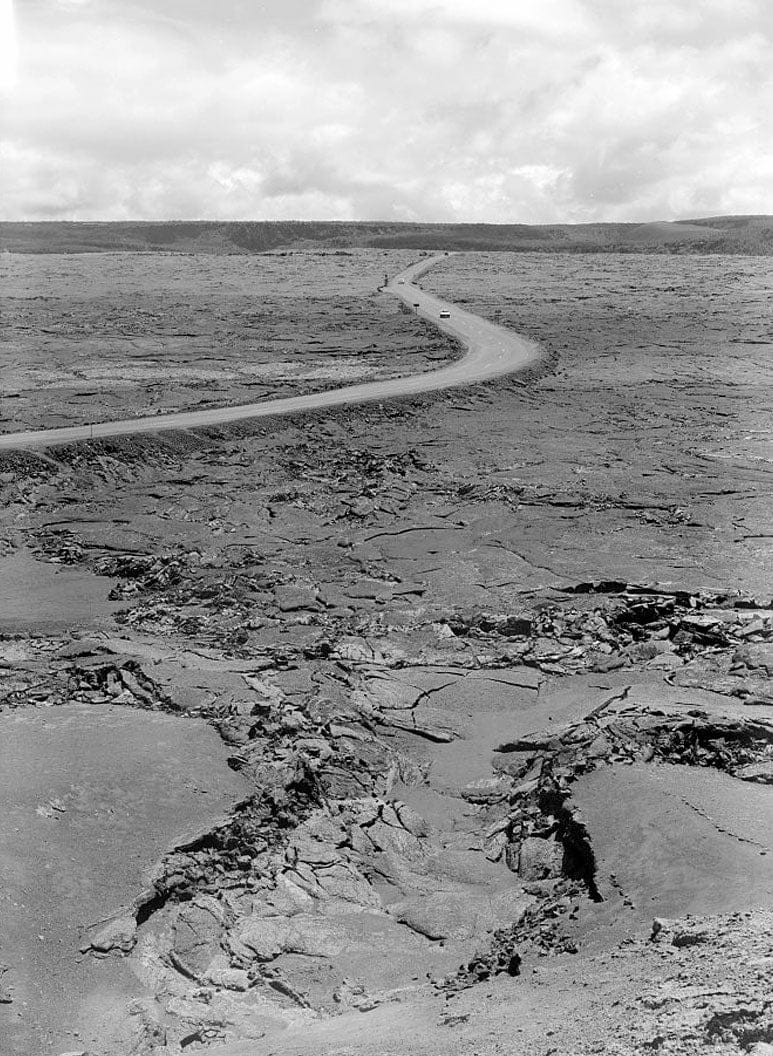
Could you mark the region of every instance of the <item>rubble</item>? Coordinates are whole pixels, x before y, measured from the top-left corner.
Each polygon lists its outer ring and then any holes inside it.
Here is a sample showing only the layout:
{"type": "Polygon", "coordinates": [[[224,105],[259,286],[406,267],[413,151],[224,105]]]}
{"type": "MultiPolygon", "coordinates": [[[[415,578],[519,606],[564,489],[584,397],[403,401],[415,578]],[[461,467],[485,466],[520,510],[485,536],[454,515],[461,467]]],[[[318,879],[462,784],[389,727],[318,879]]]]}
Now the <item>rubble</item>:
{"type": "MultiPolygon", "coordinates": [[[[0,627],[0,710],[80,708],[96,716],[119,707],[211,724],[246,790],[227,817],[176,840],[136,898],[82,935],[85,968],[134,972],[151,997],[130,1015],[134,1039],[112,1050],[148,1053],[236,1041],[270,1045],[288,1022],[393,1014],[422,1032],[444,1002],[470,1002],[443,1022],[445,1033],[464,1031],[470,1052],[489,1029],[474,1010],[485,1003],[546,1028],[528,1051],[592,1051],[586,1035],[575,1039],[567,995],[589,985],[603,997],[625,972],[631,988],[594,1014],[603,1032],[595,1052],[750,1051],[769,1045],[764,917],[663,921],[656,941],[617,934],[597,953],[608,916],[623,928],[626,890],[599,867],[591,827],[578,808],[577,786],[587,775],[684,767],[764,793],[773,778],[773,611],[755,537],[765,530],[764,469],[749,440],[763,389],[741,381],[705,395],[704,348],[695,380],[673,379],[674,362],[691,371],[691,354],[667,359],[663,375],[630,381],[624,343],[606,315],[590,320],[574,306],[579,346],[558,350],[556,333],[543,333],[554,366],[522,391],[507,381],[464,392],[215,430],[3,457],[3,558],[26,549],[58,576],[65,565],[99,584],[112,608],[76,627],[45,623],[0,627]],[[731,458],[709,449],[707,421],[726,435],[731,458]],[[636,972],[653,963],[658,971],[639,987],[636,972]],[[417,1028],[410,1008],[432,1009],[417,1028]],[[582,920],[601,922],[588,943],[582,920]],[[540,990],[542,978],[559,978],[556,991],[540,990]]],[[[77,816],[70,801],[39,797],[40,824],[63,830],[77,816]]],[[[559,309],[531,306],[547,331],[559,309]]],[[[19,1000],[14,975],[0,998],[19,1000]]],[[[515,1018],[500,1035],[517,1044],[515,1018]]]]}

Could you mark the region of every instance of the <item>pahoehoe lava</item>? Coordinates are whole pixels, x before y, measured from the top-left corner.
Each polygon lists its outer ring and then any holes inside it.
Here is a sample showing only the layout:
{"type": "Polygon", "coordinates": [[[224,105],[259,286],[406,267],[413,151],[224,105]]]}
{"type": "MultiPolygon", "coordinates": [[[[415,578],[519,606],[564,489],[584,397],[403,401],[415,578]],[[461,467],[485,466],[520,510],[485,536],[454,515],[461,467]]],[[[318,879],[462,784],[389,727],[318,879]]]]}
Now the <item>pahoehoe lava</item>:
{"type": "Polygon", "coordinates": [[[446,258],[442,255],[413,264],[386,285],[385,289],[441,330],[461,340],[468,347],[465,355],[455,363],[424,374],[412,374],[397,379],[371,382],[299,396],[265,400],[259,403],[224,406],[207,410],[180,412],[51,429],[0,434],[0,450],[45,448],[68,443],[174,430],[196,429],[255,419],[301,413],[352,404],[385,400],[474,384],[527,369],[539,360],[540,352],[534,343],[461,309],[455,310],[453,321],[449,322],[439,314],[452,306],[414,286],[414,282],[436,262],[446,258]],[[404,283],[411,290],[408,294],[400,288],[404,283]]]}
{"type": "MultiPolygon", "coordinates": [[[[319,257],[305,248],[295,256],[238,264],[280,281],[284,263],[300,276],[335,275],[313,308],[299,295],[280,318],[331,318],[331,332],[355,309],[340,293],[350,288],[405,338],[401,375],[421,360],[425,390],[294,414],[0,451],[0,706],[6,779],[25,794],[7,794],[1,853],[7,925],[0,941],[0,1034],[10,1056],[73,1052],[97,1056],[154,1056],[203,1050],[218,1056],[320,1056],[347,1051],[363,1056],[575,1053],[766,1054],[773,1040],[770,999],[773,783],[773,615],[767,541],[772,481],[764,445],[773,404],[762,342],[771,336],[767,262],[749,258],[456,254],[388,285],[406,301],[405,312],[350,277],[367,264],[374,289],[383,274],[384,255],[319,257]],[[512,336],[537,363],[438,390],[431,366],[457,348],[411,315],[416,301],[427,318],[512,336]]],[[[185,305],[168,308],[173,330],[186,330],[185,305]]],[[[475,351],[443,368],[469,370],[475,351]]],[[[67,301],[44,310],[71,319],[67,301]]],[[[120,267],[149,268],[145,255],[120,267]]]]}

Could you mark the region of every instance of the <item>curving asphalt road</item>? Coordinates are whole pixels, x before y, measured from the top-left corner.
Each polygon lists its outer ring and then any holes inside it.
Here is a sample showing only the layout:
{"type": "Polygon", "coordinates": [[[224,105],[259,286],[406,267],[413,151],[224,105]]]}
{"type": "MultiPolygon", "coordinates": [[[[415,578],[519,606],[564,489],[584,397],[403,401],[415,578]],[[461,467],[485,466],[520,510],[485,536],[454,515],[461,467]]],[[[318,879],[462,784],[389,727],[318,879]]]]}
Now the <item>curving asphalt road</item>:
{"type": "Polygon", "coordinates": [[[534,364],[542,354],[535,343],[419,289],[416,282],[423,273],[445,256],[440,254],[410,266],[389,282],[385,289],[443,331],[459,339],[468,349],[460,360],[434,371],[392,379],[358,384],[322,392],[245,404],[44,430],[33,430],[0,435],[0,450],[42,448],[85,440],[209,426],[249,419],[276,416],[353,403],[369,402],[467,385],[516,372],[534,364]],[[451,313],[449,319],[439,319],[440,311],[451,313]]]}

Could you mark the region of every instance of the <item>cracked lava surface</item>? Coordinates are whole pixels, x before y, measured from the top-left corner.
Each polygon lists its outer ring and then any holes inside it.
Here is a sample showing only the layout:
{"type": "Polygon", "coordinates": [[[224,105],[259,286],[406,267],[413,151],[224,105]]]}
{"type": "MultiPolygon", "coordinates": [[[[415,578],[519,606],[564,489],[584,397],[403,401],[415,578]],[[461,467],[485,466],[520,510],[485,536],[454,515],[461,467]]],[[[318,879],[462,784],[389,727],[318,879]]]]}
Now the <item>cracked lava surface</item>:
{"type": "Polygon", "coordinates": [[[99,869],[121,881],[90,917],[60,927],[44,1000],[31,997],[38,951],[21,929],[0,945],[0,1024],[14,1054],[78,1052],[115,1056],[207,1051],[220,1056],[314,1053],[403,1054],[767,1052],[773,1041],[770,931],[773,732],[770,512],[770,390],[761,343],[773,340],[768,279],[759,258],[584,257],[467,254],[452,257],[421,279],[426,288],[528,335],[548,353],[539,373],[391,404],[343,408],[286,420],[2,455],[2,559],[10,582],[32,582],[0,610],[0,721],[18,737],[81,720],[79,773],[60,788],[52,760],[4,746],[31,786],[7,822],[35,834],[38,866],[7,880],[42,897],[47,846],[62,891],[83,899],[84,873],[65,851],[68,826],[99,842],[99,869]],[[115,753],[124,766],[109,803],[98,773],[116,770],[115,753]]]}

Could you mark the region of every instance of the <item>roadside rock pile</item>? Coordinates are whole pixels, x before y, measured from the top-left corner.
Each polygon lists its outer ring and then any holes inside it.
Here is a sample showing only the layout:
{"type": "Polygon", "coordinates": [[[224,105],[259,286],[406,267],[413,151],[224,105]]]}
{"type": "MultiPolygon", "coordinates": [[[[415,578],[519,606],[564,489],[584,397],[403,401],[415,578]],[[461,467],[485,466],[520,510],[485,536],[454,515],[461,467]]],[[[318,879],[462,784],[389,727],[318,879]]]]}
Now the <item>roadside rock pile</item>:
{"type": "Polygon", "coordinates": [[[515,660],[553,674],[571,674],[586,670],[602,672],[637,665],[670,673],[684,684],[700,685],[707,680],[716,691],[763,700],[773,661],[773,607],[747,598],[722,595],[692,595],[681,590],[670,594],[621,583],[582,584],[566,591],[570,598],[560,604],[546,604],[533,613],[456,612],[437,621],[457,638],[494,645],[502,643],[508,663],[515,660]],[[693,674],[678,671],[687,665],[693,674]]]}

